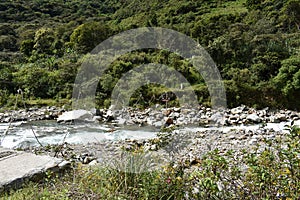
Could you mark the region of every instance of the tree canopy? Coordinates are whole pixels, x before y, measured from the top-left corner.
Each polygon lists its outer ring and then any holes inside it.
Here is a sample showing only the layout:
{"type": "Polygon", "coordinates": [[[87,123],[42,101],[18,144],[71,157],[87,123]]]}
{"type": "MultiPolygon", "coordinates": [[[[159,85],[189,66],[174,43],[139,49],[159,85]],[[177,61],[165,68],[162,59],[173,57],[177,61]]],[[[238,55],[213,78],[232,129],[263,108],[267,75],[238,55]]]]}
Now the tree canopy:
{"type": "MultiPolygon", "coordinates": [[[[300,109],[300,77],[300,2],[296,0],[213,0],[209,1],[203,0],[156,0],[148,1],[126,0],[92,0],[88,1],[70,0],[20,0],[18,1],[0,1],[0,94],[3,94],[0,100],[0,107],[9,104],[10,96],[16,94],[16,89],[21,88],[29,99],[40,98],[54,99],[61,98],[70,98],[72,94],[72,87],[78,68],[81,64],[86,54],[107,38],[113,35],[129,29],[148,26],[169,28],[190,36],[208,51],[220,71],[226,87],[227,98],[229,107],[244,104],[251,106],[300,109]]],[[[124,55],[113,63],[100,80],[97,90],[97,100],[98,106],[105,106],[109,100],[112,90],[122,75],[137,66],[147,63],[160,63],[172,67],[185,76],[192,86],[198,96],[199,103],[209,105],[210,98],[205,82],[199,73],[186,61],[179,56],[166,50],[140,50],[124,55]]],[[[145,85],[132,98],[133,104],[135,97],[142,95],[145,101],[154,103],[159,102],[159,96],[167,91],[165,87],[157,85],[145,85]]],[[[142,105],[148,107],[148,102],[142,105]]]]}

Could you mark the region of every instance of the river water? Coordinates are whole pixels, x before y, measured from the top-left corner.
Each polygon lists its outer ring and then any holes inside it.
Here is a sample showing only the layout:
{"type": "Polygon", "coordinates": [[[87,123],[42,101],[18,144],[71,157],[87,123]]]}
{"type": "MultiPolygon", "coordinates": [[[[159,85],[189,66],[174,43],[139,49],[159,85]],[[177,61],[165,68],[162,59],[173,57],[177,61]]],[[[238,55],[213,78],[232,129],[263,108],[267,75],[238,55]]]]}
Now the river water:
{"type": "MultiPolygon", "coordinates": [[[[33,146],[39,145],[35,138],[34,133],[35,133],[39,140],[43,145],[52,144],[60,144],[64,142],[73,143],[79,143],[84,144],[92,142],[96,142],[106,140],[140,139],[145,139],[154,138],[159,131],[159,129],[153,127],[125,126],[116,126],[112,124],[89,123],[63,124],[59,124],[55,121],[37,121],[33,122],[13,122],[8,130],[9,124],[5,123],[0,124],[0,140],[1,144],[0,146],[8,148],[13,148],[33,146]],[[7,131],[6,136],[2,135],[7,131]]],[[[256,125],[252,125],[246,126],[245,125],[224,127],[183,127],[178,129],[177,131],[202,131],[216,129],[225,133],[233,129],[242,129],[254,131],[262,127],[261,123],[256,125]]],[[[268,123],[264,125],[264,129],[272,129],[276,131],[285,131],[285,125],[291,122],[282,122],[280,123],[268,123]]],[[[299,120],[294,123],[296,124],[300,124],[299,120]]]]}
{"type": "Polygon", "coordinates": [[[36,140],[34,134],[35,133],[38,139],[43,145],[50,144],[60,144],[64,142],[73,143],[83,143],[96,142],[106,140],[134,139],[141,139],[154,138],[159,130],[152,127],[141,127],[135,126],[119,127],[109,124],[89,123],[63,124],[59,124],[55,121],[37,121],[33,122],[20,122],[12,123],[9,129],[8,128],[9,124],[4,123],[0,124],[0,131],[1,137],[0,139],[2,147],[13,148],[23,147],[30,146],[34,146],[38,145],[36,140]],[[3,138],[3,135],[6,131],[8,130],[7,134],[3,138]]]}

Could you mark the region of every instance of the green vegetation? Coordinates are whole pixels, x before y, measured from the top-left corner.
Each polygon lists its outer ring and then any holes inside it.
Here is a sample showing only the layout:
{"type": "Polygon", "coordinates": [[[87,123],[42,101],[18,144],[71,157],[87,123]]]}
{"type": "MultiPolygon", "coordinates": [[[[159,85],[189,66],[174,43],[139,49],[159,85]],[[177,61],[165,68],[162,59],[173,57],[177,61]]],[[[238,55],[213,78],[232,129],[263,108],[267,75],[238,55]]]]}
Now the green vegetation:
{"type": "MultiPolygon", "coordinates": [[[[43,182],[39,183],[30,183],[22,189],[14,192],[3,194],[0,198],[16,200],[20,199],[179,199],[247,199],[251,200],[266,199],[285,199],[289,200],[298,198],[300,194],[300,128],[293,126],[288,128],[290,133],[281,138],[277,137],[274,141],[265,140],[263,146],[259,146],[251,152],[244,150],[232,150],[222,153],[216,149],[206,153],[203,157],[199,157],[196,162],[187,160],[177,163],[171,163],[157,170],[138,173],[133,173],[129,170],[125,170],[121,171],[111,167],[91,167],[75,164],[70,172],[65,175],[60,177],[52,178],[53,174],[47,173],[43,182]]],[[[140,148],[130,152],[135,156],[144,154],[140,148]]],[[[117,161],[115,166],[127,164],[119,161],[117,161]]],[[[140,162],[141,167],[145,168],[145,162],[140,162]]],[[[128,159],[128,166],[132,165],[132,160],[128,159]]]]}
{"type": "MultiPolygon", "coordinates": [[[[98,44],[110,36],[132,28],[150,26],[170,28],[190,36],[200,43],[210,54],[216,63],[225,82],[228,102],[230,107],[242,104],[259,107],[272,107],[296,109],[300,109],[300,63],[299,58],[300,48],[300,2],[296,0],[228,0],[224,1],[216,0],[207,1],[203,0],[191,1],[164,0],[140,1],[125,0],[121,1],[113,0],[91,1],[63,0],[21,0],[17,1],[0,1],[0,106],[10,105],[17,89],[21,88],[27,99],[70,99],[72,94],[72,87],[78,68],[81,64],[83,56],[90,51],[98,44]]],[[[146,51],[131,52],[115,62],[100,81],[97,92],[97,102],[99,107],[107,106],[112,89],[122,74],[143,63],[161,63],[173,67],[184,75],[193,86],[199,99],[199,103],[209,104],[209,94],[202,78],[190,65],[179,57],[166,51],[146,51]]],[[[133,95],[131,104],[135,104],[137,97],[141,95],[146,102],[154,96],[152,103],[157,103],[160,95],[166,91],[160,87],[153,88],[147,84],[133,95]]],[[[147,102],[141,106],[148,106],[147,102]]]]}

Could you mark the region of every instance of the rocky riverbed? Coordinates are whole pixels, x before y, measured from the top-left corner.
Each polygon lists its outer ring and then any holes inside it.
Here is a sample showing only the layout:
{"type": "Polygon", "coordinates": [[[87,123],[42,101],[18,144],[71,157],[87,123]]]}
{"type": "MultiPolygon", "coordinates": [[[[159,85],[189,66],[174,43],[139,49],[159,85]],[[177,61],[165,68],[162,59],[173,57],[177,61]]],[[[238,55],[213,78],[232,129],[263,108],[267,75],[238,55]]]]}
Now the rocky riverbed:
{"type": "MultiPolygon", "coordinates": [[[[61,145],[49,145],[42,147],[27,147],[26,150],[58,157],[63,157],[68,160],[88,164],[106,163],[110,160],[121,160],[120,156],[125,152],[134,152],[140,150],[144,152],[154,152],[167,162],[173,161],[180,162],[195,163],[204,153],[217,148],[221,153],[231,149],[236,150],[244,149],[251,150],[259,144],[265,145],[264,140],[270,141],[285,137],[284,124],[288,124],[292,121],[300,122],[298,112],[286,110],[271,110],[267,108],[258,110],[244,106],[239,107],[222,111],[222,120],[217,120],[216,116],[221,111],[215,111],[210,108],[200,107],[196,109],[186,108],[170,108],[138,110],[132,108],[124,109],[118,112],[114,112],[110,109],[105,109],[90,111],[81,110],[77,111],[66,111],[57,107],[32,108],[27,110],[11,111],[0,114],[0,122],[19,121],[25,121],[51,119],[55,119],[60,123],[74,122],[76,120],[102,123],[107,121],[113,126],[128,125],[133,124],[143,126],[153,126],[167,128],[164,132],[159,132],[155,138],[138,140],[134,139],[118,140],[105,140],[94,143],[80,144],[73,144],[65,143],[61,145]],[[281,126],[279,130],[274,129],[271,124],[281,126]],[[189,130],[181,127],[187,127],[193,125],[189,130]]],[[[113,128],[110,134],[114,134],[113,128]]]]}
{"type": "Polygon", "coordinates": [[[99,121],[100,122],[111,122],[120,125],[131,125],[133,124],[142,126],[146,125],[158,127],[173,125],[201,125],[199,126],[208,125],[215,125],[228,126],[246,124],[273,123],[277,123],[294,120],[298,120],[300,116],[300,113],[288,110],[272,110],[268,108],[258,110],[245,106],[241,106],[232,109],[218,110],[214,110],[210,108],[203,107],[195,108],[163,108],[159,109],[149,108],[144,110],[140,110],[131,108],[125,108],[121,110],[103,109],[91,111],[77,110],[64,113],[57,118],[57,121],[62,123],[74,120],[99,121]]]}
{"type": "Polygon", "coordinates": [[[194,108],[162,108],[158,109],[150,108],[144,110],[140,110],[131,108],[125,108],[121,110],[103,109],[99,109],[91,111],[82,110],[66,111],[65,109],[52,106],[53,107],[48,107],[23,109],[15,111],[7,111],[0,114],[0,122],[5,123],[19,121],[55,120],[61,123],[71,122],[75,120],[88,121],[111,122],[116,124],[125,125],[123,124],[130,125],[134,124],[143,125],[147,125],[159,127],[172,125],[191,125],[189,124],[201,125],[216,124],[225,126],[229,126],[243,124],[274,123],[278,123],[291,120],[298,120],[300,116],[299,112],[287,110],[272,110],[268,108],[258,110],[245,106],[241,106],[231,109],[222,110],[222,111],[204,107],[194,108]]]}
{"type": "Polygon", "coordinates": [[[65,112],[65,109],[59,108],[54,106],[50,106],[52,107],[32,108],[16,110],[9,110],[4,112],[0,112],[0,123],[6,123],[20,121],[29,121],[48,120],[53,120],[58,118],[58,116],[65,112]]]}
{"type": "MultiPolygon", "coordinates": [[[[221,154],[231,150],[238,153],[243,149],[249,152],[252,151],[259,146],[260,150],[266,147],[266,141],[272,141],[284,139],[288,132],[282,131],[278,131],[260,126],[257,130],[245,129],[230,129],[226,131],[218,130],[189,131],[187,130],[171,130],[168,132],[159,132],[155,138],[139,140],[133,139],[120,140],[116,141],[109,140],[83,144],[71,144],[65,143],[61,145],[50,145],[43,147],[36,147],[28,148],[25,150],[41,154],[46,154],[57,157],[62,157],[72,162],[80,162],[84,164],[94,165],[101,163],[103,164],[119,162],[123,159],[128,159],[128,156],[124,156],[124,152],[143,152],[150,160],[155,158],[160,157],[159,163],[155,162],[154,165],[164,165],[171,162],[180,163],[184,163],[187,165],[192,165],[198,162],[207,152],[217,149],[219,150],[221,154]]],[[[149,164],[149,160],[147,160],[146,164],[149,164]]]]}

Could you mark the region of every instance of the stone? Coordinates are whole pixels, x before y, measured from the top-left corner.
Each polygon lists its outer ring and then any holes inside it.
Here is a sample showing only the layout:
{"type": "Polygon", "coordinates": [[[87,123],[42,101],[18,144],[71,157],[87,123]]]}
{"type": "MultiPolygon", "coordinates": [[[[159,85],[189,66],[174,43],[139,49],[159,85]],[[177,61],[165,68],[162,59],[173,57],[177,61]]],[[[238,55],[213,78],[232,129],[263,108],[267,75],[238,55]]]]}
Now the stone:
{"type": "Polygon", "coordinates": [[[228,139],[229,138],[231,140],[232,140],[236,139],[235,135],[229,135],[228,139]]]}
{"type": "Polygon", "coordinates": [[[210,119],[211,121],[218,125],[224,125],[225,123],[225,116],[220,113],[216,113],[214,114],[210,117],[210,119]]]}
{"type": "Polygon", "coordinates": [[[91,109],[91,113],[95,116],[101,116],[102,113],[101,113],[99,109],[93,108],[95,109],[91,109]]]}
{"type": "Polygon", "coordinates": [[[242,106],[238,107],[231,109],[231,113],[235,115],[236,114],[240,114],[244,111],[245,107],[246,106],[242,106]]]}
{"type": "Polygon", "coordinates": [[[75,110],[71,111],[65,112],[57,118],[57,121],[58,123],[63,122],[67,122],[76,120],[91,121],[93,117],[92,113],[88,111],[84,110],[75,110]]]}
{"type": "Polygon", "coordinates": [[[169,116],[169,117],[178,118],[180,117],[180,113],[178,112],[172,112],[169,116]]]}
{"type": "Polygon", "coordinates": [[[245,133],[244,135],[240,136],[239,140],[240,138],[240,140],[244,140],[248,138],[245,133]]]}
{"type": "Polygon", "coordinates": [[[113,116],[113,111],[111,110],[107,110],[106,114],[104,115],[108,117],[109,116],[113,116]]]}
{"type": "Polygon", "coordinates": [[[117,124],[123,125],[126,124],[127,120],[124,118],[118,117],[120,118],[117,118],[116,122],[117,120],[117,124]]]}
{"type": "Polygon", "coordinates": [[[11,121],[11,117],[7,117],[2,120],[4,123],[9,123],[11,121]]]}
{"type": "Polygon", "coordinates": [[[257,144],[258,140],[254,138],[250,139],[251,140],[247,143],[250,145],[254,145],[257,144]]]}
{"type": "Polygon", "coordinates": [[[95,160],[91,161],[88,165],[90,166],[94,166],[98,164],[97,160],[95,160]]]}
{"type": "Polygon", "coordinates": [[[9,150],[9,149],[0,148],[0,192],[7,189],[12,188],[16,189],[22,186],[22,185],[26,180],[35,179],[42,176],[46,171],[50,170],[55,172],[64,169],[68,168],[69,165],[61,159],[48,156],[34,155],[36,154],[22,152],[18,151],[9,150]]]}
{"type": "Polygon", "coordinates": [[[62,161],[62,162],[58,164],[59,169],[65,170],[66,169],[70,167],[71,165],[72,164],[68,161],[64,161],[66,160],[62,161]]]}
{"type": "Polygon", "coordinates": [[[169,117],[165,119],[165,125],[167,126],[171,126],[169,125],[174,124],[174,122],[172,118],[169,117]]]}
{"type": "Polygon", "coordinates": [[[125,149],[126,151],[130,151],[134,149],[133,148],[132,145],[128,145],[130,144],[126,145],[125,149]]]}
{"type": "Polygon", "coordinates": [[[163,115],[168,116],[173,112],[170,110],[163,110],[162,114],[163,112],[163,115]]]}
{"type": "Polygon", "coordinates": [[[90,156],[85,156],[82,162],[84,164],[88,164],[92,161],[96,159],[95,158],[90,156]]]}
{"type": "Polygon", "coordinates": [[[143,149],[144,147],[144,152],[146,152],[150,150],[151,148],[151,144],[147,142],[145,143],[143,149]]]}
{"type": "Polygon", "coordinates": [[[253,114],[249,114],[246,119],[254,123],[260,123],[261,122],[261,118],[255,113],[251,113],[253,114]]]}
{"type": "Polygon", "coordinates": [[[279,123],[280,122],[279,119],[278,120],[275,116],[271,116],[268,118],[270,123],[279,123]]]}
{"type": "Polygon", "coordinates": [[[280,121],[286,121],[287,119],[286,115],[282,113],[276,113],[278,114],[274,114],[276,115],[274,116],[276,121],[282,122],[280,121]]]}
{"type": "Polygon", "coordinates": [[[154,126],[160,128],[164,125],[163,124],[161,121],[157,121],[153,123],[154,126]]]}
{"type": "Polygon", "coordinates": [[[158,145],[154,144],[152,146],[151,144],[150,150],[154,151],[157,150],[157,146],[158,145]]]}
{"type": "Polygon", "coordinates": [[[176,112],[180,112],[181,110],[181,108],[179,106],[178,108],[174,108],[173,111],[176,112]]]}

